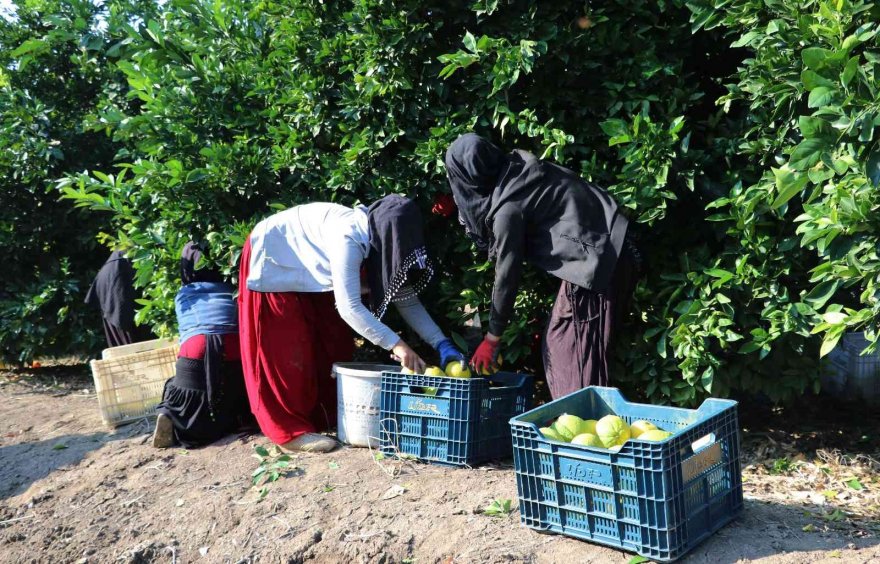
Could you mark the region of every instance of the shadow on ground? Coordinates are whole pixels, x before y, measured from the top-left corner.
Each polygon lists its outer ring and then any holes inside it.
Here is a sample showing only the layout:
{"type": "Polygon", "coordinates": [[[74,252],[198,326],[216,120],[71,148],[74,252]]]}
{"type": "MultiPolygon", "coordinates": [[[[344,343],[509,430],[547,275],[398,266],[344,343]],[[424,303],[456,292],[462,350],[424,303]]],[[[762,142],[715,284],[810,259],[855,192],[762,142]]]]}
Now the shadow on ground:
{"type": "Polygon", "coordinates": [[[43,440],[3,445],[9,438],[0,436],[0,500],[19,495],[25,491],[34,483],[57,471],[71,471],[91,452],[99,449],[109,442],[130,438],[144,431],[143,425],[134,425],[115,432],[95,432],[83,434],[67,434],[43,440]]]}

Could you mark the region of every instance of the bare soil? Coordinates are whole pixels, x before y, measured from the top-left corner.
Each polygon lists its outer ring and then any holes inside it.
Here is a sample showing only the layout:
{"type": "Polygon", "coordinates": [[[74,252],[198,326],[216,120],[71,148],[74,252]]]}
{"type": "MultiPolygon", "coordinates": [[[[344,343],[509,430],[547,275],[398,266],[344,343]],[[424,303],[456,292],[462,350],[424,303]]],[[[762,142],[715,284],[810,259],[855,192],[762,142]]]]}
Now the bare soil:
{"type": "MultiPolygon", "coordinates": [[[[328,455],[299,455],[293,460],[294,470],[268,486],[264,498],[250,482],[258,463],[253,446],[269,444],[262,435],[238,435],[199,450],[153,449],[149,444],[151,423],[145,420],[110,432],[102,425],[87,368],[79,365],[0,373],[0,562],[407,562],[428,563],[491,562],[628,563],[633,555],[555,535],[542,535],[519,525],[519,513],[492,518],[481,511],[495,499],[516,501],[516,488],[510,464],[464,469],[378,459],[368,449],[344,448],[328,455]]],[[[880,563],[877,445],[879,429],[872,417],[854,417],[865,425],[840,429],[802,415],[770,410],[752,415],[757,424],[744,430],[746,508],[742,516],[695,549],[683,563],[767,562],[772,563],[841,562],[880,563]]]]}

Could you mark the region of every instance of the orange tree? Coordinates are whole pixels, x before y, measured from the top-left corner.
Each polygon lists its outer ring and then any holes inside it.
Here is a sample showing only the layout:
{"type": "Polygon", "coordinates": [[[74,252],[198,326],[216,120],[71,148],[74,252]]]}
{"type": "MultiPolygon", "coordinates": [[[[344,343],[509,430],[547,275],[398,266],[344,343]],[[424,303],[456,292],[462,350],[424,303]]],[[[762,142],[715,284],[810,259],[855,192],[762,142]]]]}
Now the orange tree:
{"type": "MultiPolygon", "coordinates": [[[[128,80],[126,99],[104,96],[89,123],[123,146],[113,168],[65,177],[58,186],[63,196],[80,206],[109,211],[113,242],[129,248],[146,294],[138,318],[162,331],[173,331],[172,299],[178,284],[175,263],[183,241],[196,236],[212,243],[218,263],[232,277],[242,242],[254,222],[278,209],[315,199],[351,204],[398,192],[414,196],[426,211],[430,244],[444,268],[428,304],[457,330],[469,306],[485,313],[491,284],[491,266],[475,255],[452,217],[429,213],[446,188],[442,154],[455,136],[474,129],[508,148],[521,147],[558,162],[609,188],[628,210],[647,265],[626,330],[619,338],[617,380],[658,402],[693,403],[705,395],[747,390],[782,400],[816,386],[819,340],[810,333],[824,333],[824,353],[846,328],[875,328],[877,319],[876,187],[880,177],[874,128],[879,119],[873,69],[877,61],[876,9],[868,3],[806,1],[768,5],[760,1],[568,2],[509,1],[383,2],[376,0],[269,2],[170,0],[157,16],[130,27],[113,67],[128,80]]],[[[517,303],[517,319],[504,336],[509,364],[537,368],[533,345],[553,293],[553,280],[533,271],[525,278],[517,303]]]]}
{"type": "Polygon", "coordinates": [[[111,167],[115,154],[122,147],[85,123],[100,98],[119,94],[124,85],[106,59],[114,43],[112,30],[133,13],[149,15],[149,2],[120,2],[98,3],[81,0],[50,0],[27,2],[23,0],[6,5],[10,11],[0,17],[0,227],[0,245],[3,249],[3,263],[0,287],[0,361],[27,362],[35,355],[67,355],[94,350],[102,341],[100,317],[83,304],[84,293],[108,252],[95,239],[101,228],[108,226],[108,216],[86,210],[75,210],[66,202],[60,202],[53,183],[65,174],[111,167]]]}

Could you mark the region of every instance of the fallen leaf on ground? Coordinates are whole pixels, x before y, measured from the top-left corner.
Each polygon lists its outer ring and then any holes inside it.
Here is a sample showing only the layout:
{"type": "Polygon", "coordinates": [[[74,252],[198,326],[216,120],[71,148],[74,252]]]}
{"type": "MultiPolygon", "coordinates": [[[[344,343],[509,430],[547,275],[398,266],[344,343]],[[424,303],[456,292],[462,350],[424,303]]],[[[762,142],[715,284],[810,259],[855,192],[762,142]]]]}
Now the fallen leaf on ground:
{"type": "Polygon", "coordinates": [[[386,500],[394,498],[404,494],[407,490],[402,486],[396,484],[392,486],[383,494],[382,499],[386,500]]]}

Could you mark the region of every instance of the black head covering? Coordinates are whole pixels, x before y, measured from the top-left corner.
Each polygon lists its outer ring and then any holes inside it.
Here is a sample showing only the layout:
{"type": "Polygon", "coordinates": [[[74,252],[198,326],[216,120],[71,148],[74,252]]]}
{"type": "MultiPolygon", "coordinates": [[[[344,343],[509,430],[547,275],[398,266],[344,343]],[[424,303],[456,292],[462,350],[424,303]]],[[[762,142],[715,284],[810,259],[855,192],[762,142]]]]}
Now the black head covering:
{"type": "Polygon", "coordinates": [[[222,275],[217,270],[209,268],[196,268],[203,255],[204,245],[191,241],[184,246],[182,251],[180,263],[181,280],[184,285],[199,282],[223,282],[222,275]]]}
{"type": "Polygon", "coordinates": [[[487,140],[475,134],[471,133],[460,136],[447,150],[445,160],[448,180],[459,212],[459,220],[479,249],[486,250],[491,246],[492,234],[489,224],[489,219],[493,193],[496,189],[498,177],[509,164],[507,156],[497,147],[487,140]]]}
{"type": "Polygon", "coordinates": [[[370,245],[366,262],[366,272],[370,295],[370,309],[380,320],[390,303],[401,301],[419,294],[427,285],[433,276],[433,267],[427,256],[420,210],[412,200],[398,195],[389,195],[372,204],[368,210],[370,245]]]}
{"type": "Polygon", "coordinates": [[[134,269],[129,259],[126,258],[123,251],[114,251],[99,271],[89,290],[85,299],[85,303],[96,307],[101,310],[103,318],[116,327],[125,331],[133,331],[135,327],[134,319],[135,311],[134,269]]]}

